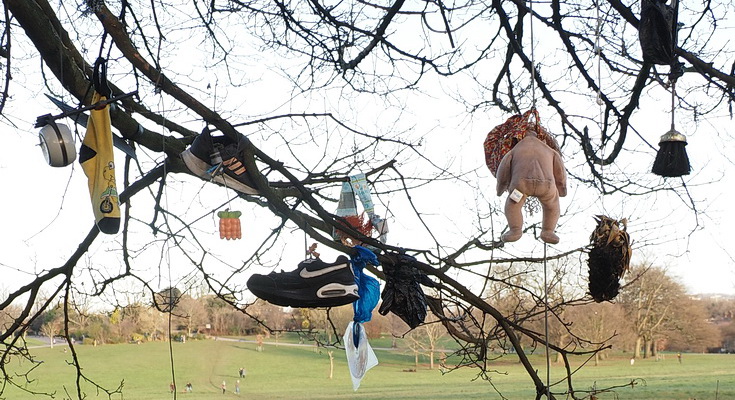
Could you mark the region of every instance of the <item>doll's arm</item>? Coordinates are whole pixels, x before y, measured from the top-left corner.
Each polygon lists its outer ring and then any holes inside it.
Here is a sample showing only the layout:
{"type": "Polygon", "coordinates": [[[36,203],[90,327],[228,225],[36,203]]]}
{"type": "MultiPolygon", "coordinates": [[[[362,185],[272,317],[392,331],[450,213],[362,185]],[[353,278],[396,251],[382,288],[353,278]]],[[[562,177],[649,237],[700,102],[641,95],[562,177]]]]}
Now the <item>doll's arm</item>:
{"type": "Polygon", "coordinates": [[[554,160],[553,165],[555,182],[560,197],[563,197],[567,195],[567,177],[564,165],[560,155],[558,152],[554,151],[554,160]]]}
{"type": "Polygon", "coordinates": [[[497,174],[497,184],[496,188],[497,192],[497,196],[500,196],[507,190],[511,180],[512,151],[506,154],[502,159],[498,167],[497,174]]]}

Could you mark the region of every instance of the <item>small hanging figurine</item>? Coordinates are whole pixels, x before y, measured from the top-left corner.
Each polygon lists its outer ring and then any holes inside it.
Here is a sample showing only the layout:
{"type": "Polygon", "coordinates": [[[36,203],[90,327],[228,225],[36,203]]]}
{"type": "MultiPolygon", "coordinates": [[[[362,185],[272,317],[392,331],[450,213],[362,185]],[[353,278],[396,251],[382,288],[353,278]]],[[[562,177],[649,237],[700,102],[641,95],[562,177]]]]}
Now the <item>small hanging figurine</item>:
{"type": "Polygon", "coordinates": [[[242,235],[241,230],[241,226],[239,218],[241,215],[241,211],[231,211],[227,208],[226,210],[217,212],[218,217],[220,218],[219,225],[220,238],[230,240],[241,239],[242,235]]]}
{"type": "Polygon", "coordinates": [[[315,258],[319,258],[321,254],[316,251],[317,245],[317,243],[312,243],[312,244],[308,249],[306,253],[309,256],[315,258]]]}

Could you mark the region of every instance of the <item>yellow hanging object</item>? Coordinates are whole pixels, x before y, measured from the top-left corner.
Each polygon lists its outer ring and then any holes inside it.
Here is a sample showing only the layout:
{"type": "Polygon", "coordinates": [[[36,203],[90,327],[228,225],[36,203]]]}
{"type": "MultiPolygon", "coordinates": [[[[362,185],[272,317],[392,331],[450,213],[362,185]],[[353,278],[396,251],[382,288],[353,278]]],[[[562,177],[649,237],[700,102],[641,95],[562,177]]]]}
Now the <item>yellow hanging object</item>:
{"type": "MultiPolygon", "coordinates": [[[[118,232],[120,223],[120,213],[118,195],[116,187],[114,154],[113,153],[113,142],[109,109],[109,104],[99,109],[93,109],[87,125],[87,130],[81,146],[79,160],[83,170],[88,179],[88,185],[96,223],[100,231],[107,234],[113,234],[118,232]]],[[[93,104],[107,99],[95,91],[91,100],[93,104]]]]}
{"type": "Polygon", "coordinates": [[[241,211],[230,211],[228,209],[224,211],[219,211],[217,215],[220,218],[219,225],[220,238],[230,240],[241,239],[242,235],[241,230],[241,224],[239,218],[241,215],[241,211]]]}

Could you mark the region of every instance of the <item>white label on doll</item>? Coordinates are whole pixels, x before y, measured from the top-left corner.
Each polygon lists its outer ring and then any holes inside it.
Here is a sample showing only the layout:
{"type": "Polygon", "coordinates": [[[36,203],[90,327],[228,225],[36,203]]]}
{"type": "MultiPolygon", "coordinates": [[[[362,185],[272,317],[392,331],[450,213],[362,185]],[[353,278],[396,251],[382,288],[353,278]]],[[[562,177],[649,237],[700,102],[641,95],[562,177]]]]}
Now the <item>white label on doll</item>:
{"type": "Polygon", "coordinates": [[[518,202],[522,199],[523,195],[524,194],[516,189],[514,189],[514,191],[509,195],[510,199],[514,201],[514,202],[518,202]]]}

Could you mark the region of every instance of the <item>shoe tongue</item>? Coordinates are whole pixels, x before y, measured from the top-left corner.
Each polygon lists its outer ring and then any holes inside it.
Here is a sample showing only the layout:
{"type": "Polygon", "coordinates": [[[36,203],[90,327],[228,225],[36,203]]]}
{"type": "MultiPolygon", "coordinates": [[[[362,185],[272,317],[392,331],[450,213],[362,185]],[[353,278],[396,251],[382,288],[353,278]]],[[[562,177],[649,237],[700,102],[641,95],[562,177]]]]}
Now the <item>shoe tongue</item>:
{"type": "Polygon", "coordinates": [[[237,142],[233,141],[228,138],[228,142],[226,142],[222,151],[223,158],[228,158],[238,156],[240,152],[245,148],[237,142]]]}

